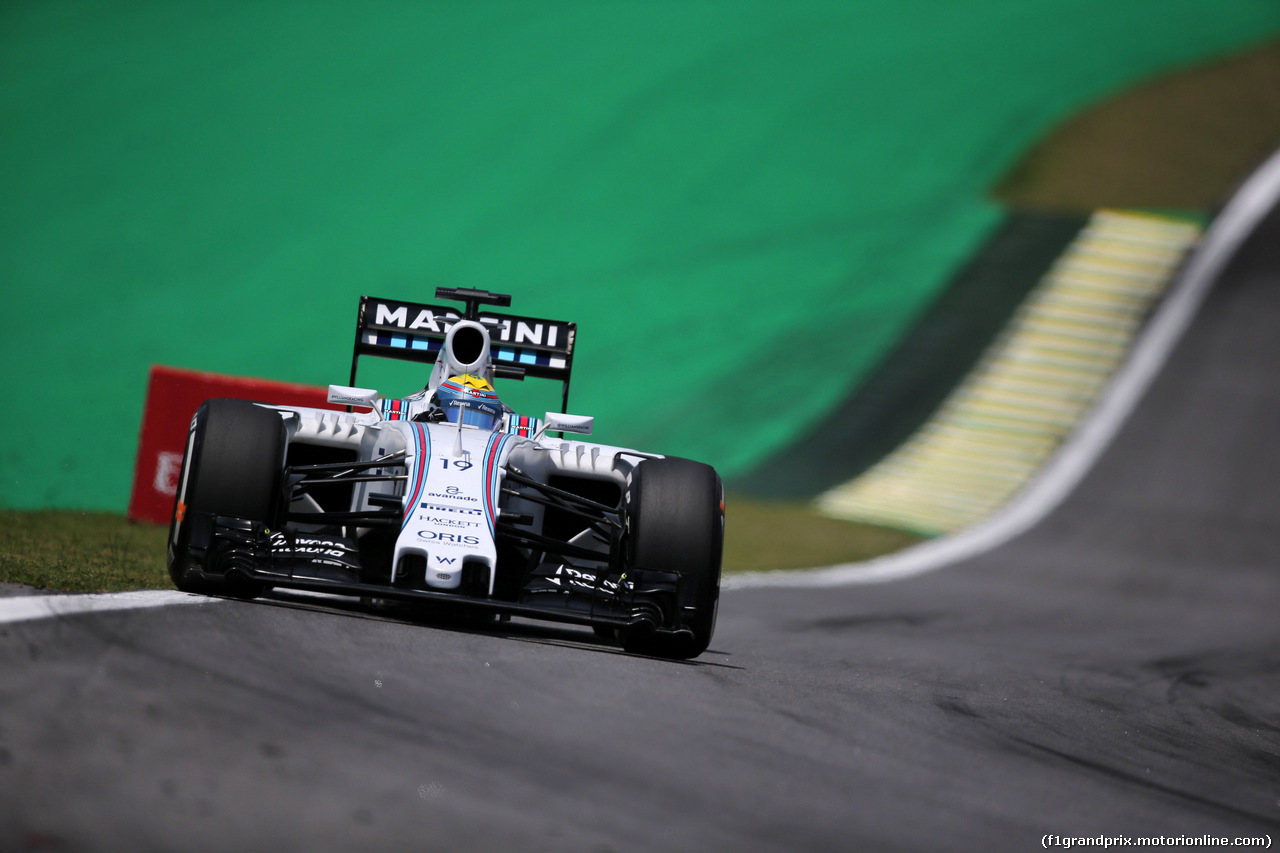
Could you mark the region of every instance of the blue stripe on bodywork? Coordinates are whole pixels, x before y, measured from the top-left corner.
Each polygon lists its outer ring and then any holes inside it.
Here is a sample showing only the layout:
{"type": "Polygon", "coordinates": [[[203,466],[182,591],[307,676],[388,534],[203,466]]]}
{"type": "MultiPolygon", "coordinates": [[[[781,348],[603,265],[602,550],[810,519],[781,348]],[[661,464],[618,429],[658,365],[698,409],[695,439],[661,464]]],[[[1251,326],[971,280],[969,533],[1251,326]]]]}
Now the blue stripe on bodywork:
{"type": "Polygon", "coordinates": [[[403,531],[420,500],[426,483],[430,458],[430,437],[425,425],[417,422],[411,424],[416,457],[413,465],[409,473],[410,479],[406,489],[406,494],[411,495],[411,499],[406,501],[402,526],[403,531]]]}
{"type": "Polygon", "coordinates": [[[511,436],[507,434],[494,433],[490,438],[486,448],[482,462],[484,467],[485,481],[484,502],[483,506],[491,538],[495,534],[495,524],[500,484],[498,461],[501,457],[503,448],[511,436]]]}

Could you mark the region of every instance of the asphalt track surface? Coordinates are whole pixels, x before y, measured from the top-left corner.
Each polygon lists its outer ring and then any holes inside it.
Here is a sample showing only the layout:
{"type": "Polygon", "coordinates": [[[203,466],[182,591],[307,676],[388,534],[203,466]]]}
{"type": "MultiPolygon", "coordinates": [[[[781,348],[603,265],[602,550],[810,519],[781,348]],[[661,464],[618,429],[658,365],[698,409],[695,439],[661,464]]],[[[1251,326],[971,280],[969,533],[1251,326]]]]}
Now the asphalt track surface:
{"type": "Polygon", "coordinates": [[[907,580],[867,587],[726,590],[712,650],[691,663],[628,656],[580,631],[517,621],[496,632],[428,626],[296,598],[84,614],[0,625],[0,850],[582,850],[1029,850],[1046,835],[1280,837],[1280,336],[1280,214],[1273,212],[1219,281],[1160,377],[1100,462],[1061,508],[1027,534],[982,557],[907,580]]]}

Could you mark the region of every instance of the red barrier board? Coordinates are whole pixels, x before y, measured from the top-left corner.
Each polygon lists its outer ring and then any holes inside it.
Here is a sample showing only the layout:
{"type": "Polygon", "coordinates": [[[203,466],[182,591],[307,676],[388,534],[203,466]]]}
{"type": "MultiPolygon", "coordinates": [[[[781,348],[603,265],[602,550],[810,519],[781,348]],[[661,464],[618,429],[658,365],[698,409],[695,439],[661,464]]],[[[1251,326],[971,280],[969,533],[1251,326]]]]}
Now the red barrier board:
{"type": "Polygon", "coordinates": [[[201,403],[210,398],[237,398],[280,404],[344,410],[341,406],[327,404],[327,388],[234,376],[154,365],[150,373],[128,515],[129,520],[169,524],[191,419],[201,403]]]}

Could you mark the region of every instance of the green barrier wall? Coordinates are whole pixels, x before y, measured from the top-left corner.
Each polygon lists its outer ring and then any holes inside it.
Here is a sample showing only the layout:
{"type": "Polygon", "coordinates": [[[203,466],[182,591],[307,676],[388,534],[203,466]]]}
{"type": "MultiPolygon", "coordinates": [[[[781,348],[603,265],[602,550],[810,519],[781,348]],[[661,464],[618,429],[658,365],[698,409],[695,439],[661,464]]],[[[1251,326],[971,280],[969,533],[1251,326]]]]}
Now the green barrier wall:
{"type": "MultiPolygon", "coordinates": [[[[125,507],[148,365],[155,363],[318,384],[346,380],[355,300],[360,293],[425,300],[441,283],[513,292],[513,310],[580,322],[572,410],[596,415],[600,440],[702,458],[731,475],[751,467],[845,399],[1000,219],[983,190],[1047,127],[1093,100],[1168,68],[1248,45],[1280,30],[1280,7],[1272,0],[995,0],[916,2],[259,3],[8,2],[0,5],[0,350],[9,386],[0,425],[0,506],[125,507]]],[[[426,377],[397,375],[385,390],[404,394],[426,377]]]]}

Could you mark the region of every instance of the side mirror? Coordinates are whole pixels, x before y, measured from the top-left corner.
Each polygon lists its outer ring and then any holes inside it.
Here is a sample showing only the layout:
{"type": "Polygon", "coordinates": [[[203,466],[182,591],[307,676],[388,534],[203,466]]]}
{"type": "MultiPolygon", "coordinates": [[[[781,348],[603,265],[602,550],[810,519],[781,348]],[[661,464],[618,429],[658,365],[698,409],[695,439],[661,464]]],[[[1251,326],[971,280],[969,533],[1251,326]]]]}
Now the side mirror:
{"type": "Polygon", "coordinates": [[[327,401],[331,403],[349,406],[354,406],[370,408],[377,412],[378,391],[371,389],[367,389],[345,386],[329,385],[327,401]]]}
{"type": "Polygon", "coordinates": [[[555,412],[546,412],[542,427],[534,437],[535,442],[548,430],[555,430],[565,432],[569,432],[586,435],[591,434],[594,422],[594,417],[559,413],[555,412]]]}
{"type": "Polygon", "coordinates": [[[544,422],[546,429],[585,434],[592,434],[594,420],[593,416],[585,416],[550,412],[546,412],[544,422]]]}

